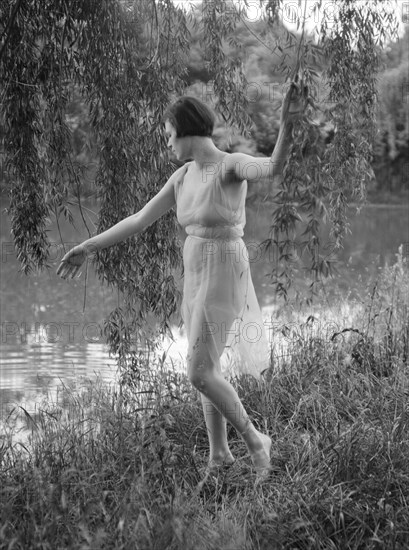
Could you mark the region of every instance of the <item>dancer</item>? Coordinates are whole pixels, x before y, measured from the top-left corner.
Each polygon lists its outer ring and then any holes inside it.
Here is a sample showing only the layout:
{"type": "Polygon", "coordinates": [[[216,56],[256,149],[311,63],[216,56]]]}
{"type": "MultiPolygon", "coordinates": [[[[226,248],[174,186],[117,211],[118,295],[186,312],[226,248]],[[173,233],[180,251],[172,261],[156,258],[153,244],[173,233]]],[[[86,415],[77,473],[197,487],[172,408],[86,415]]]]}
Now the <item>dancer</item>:
{"type": "Polygon", "coordinates": [[[86,256],[141,232],[175,205],[177,218],[187,235],[183,250],[184,278],[182,313],[188,337],[187,372],[191,382],[200,392],[209,440],[209,470],[235,462],[227,441],[226,419],[232,424],[245,442],[258,476],[263,477],[269,472],[271,441],[269,436],[258,431],[252,423],[231,383],[223,376],[220,365],[220,358],[224,350],[238,351],[240,357],[236,361],[239,371],[258,377],[268,366],[268,350],[260,311],[251,278],[248,257],[242,237],[245,223],[245,201],[247,185],[262,178],[268,178],[274,186],[280,180],[288,151],[293,123],[302,109],[304,95],[296,84],[291,84],[283,102],[279,135],[272,157],[255,157],[242,153],[226,153],[217,148],[212,139],[214,115],[206,105],[194,97],[182,97],[169,107],[164,116],[165,129],[169,146],[180,161],[187,161],[169,179],[161,190],[138,212],[126,218],[111,228],[73,248],[63,258],[57,272],[62,278],[72,278],[76,276],[86,256]]]}

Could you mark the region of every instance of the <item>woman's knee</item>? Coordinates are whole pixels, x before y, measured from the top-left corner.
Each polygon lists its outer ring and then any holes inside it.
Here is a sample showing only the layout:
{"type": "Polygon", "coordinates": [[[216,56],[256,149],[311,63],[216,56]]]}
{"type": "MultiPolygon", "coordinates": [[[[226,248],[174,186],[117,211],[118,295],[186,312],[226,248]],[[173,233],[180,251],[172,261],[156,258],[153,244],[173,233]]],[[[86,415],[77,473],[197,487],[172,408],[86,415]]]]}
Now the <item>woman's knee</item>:
{"type": "Polygon", "coordinates": [[[200,369],[201,368],[197,369],[193,367],[189,367],[191,368],[188,368],[188,376],[189,380],[193,386],[197,389],[202,392],[205,389],[207,376],[205,372],[204,372],[200,369]]]}
{"type": "Polygon", "coordinates": [[[211,366],[208,361],[202,359],[196,358],[188,357],[188,369],[187,373],[190,381],[195,388],[202,392],[206,389],[206,385],[209,379],[212,375],[211,370],[211,366]]]}

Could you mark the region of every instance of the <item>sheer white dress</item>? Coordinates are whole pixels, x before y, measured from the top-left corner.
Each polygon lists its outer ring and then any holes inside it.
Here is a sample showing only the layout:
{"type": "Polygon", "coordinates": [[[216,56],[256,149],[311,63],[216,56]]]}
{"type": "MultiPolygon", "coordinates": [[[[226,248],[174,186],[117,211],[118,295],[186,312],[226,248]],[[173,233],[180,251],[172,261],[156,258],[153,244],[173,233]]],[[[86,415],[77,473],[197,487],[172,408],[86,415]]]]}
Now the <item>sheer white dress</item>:
{"type": "Polygon", "coordinates": [[[175,188],[176,209],[178,221],[187,234],[183,250],[184,280],[182,315],[186,329],[189,346],[194,346],[196,342],[204,343],[214,364],[224,372],[250,374],[257,378],[269,365],[269,351],[261,313],[252,281],[247,249],[242,239],[245,222],[245,202],[247,190],[247,182],[224,184],[221,179],[223,163],[222,161],[202,182],[185,177],[192,163],[187,163],[175,188]]]}

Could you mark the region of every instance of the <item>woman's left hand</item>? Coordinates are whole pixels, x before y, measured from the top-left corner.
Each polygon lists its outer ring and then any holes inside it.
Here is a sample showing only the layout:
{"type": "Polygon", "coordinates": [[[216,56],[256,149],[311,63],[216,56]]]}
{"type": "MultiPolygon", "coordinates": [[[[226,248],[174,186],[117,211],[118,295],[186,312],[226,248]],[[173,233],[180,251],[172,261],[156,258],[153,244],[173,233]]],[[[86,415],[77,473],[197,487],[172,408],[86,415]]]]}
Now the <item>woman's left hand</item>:
{"type": "Polygon", "coordinates": [[[292,81],[283,100],[281,116],[281,122],[282,122],[289,118],[293,119],[299,116],[303,113],[307,101],[308,89],[306,85],[301,81],[292,81]]]}

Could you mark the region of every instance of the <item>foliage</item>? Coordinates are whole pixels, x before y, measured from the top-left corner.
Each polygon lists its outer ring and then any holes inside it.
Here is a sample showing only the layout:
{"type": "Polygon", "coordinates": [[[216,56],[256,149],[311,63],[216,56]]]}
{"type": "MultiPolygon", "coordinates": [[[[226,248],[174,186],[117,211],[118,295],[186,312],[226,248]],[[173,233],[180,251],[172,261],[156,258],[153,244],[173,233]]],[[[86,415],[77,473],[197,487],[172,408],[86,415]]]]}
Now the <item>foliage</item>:
{"type": "MultiPolygon", "coordinates": [[[[348,229],[346,209],[351,200],[363,201],[367,187],[373,176],[371,164],[376,126],[376,73],[380,60],[380,47],[387,38],[384,21],[391,21],[384,4],[373,2],[370,8],[349,0],[338,2],[331,24],[326,16],[317,30],[318,40],[317,44],[302,31],[298,46],[299,56],[296,67],[287,66],[283,60],[285,71],[289,74],[299,71],[301,84],[308,86],[312,98],[301,122],[295,130],[285,178],[282,187],[275,198],[279,205],[273,213],[270,242],[266,243],[278,250],[279,264],[272,270],[272,279],[278,290],[286,298],[297,265],[294,261],[294,250],[300,251],[300,257],[306,253],[311,271],[315,274],[312,290],[321,277],[331,273],[332,259],[327,253],[328,248],[333,250],[342,246],[342,239],[348,229]],[[333,130],[333,138],[325,148],[319,146],[321,137],[313,118],[318,107],[333,130]],[[330,221],[332,242],[321,245],[319,236],[320,220],[324,217],[330,221]],[[319,74],[310,59],[322,67],[319,74]],[[296,203],[301,208],[302,216],[295,208],[296,203]]],[[[393,35],[397,32],[397,21],[392,21],[388,31],[393,35]]],[[[291,47],[295,39],[290,34],[286,41],[286,47],[291,47]]],[[[301,15],[298,20],[302,27],[301,15]]]]}
{"type": "MultiPolygon", "coordinates": [[[[409,526],[407,458],[409,450],[407,430],[409,327],[408,262],[401,255],[395,265],[384,271],[347,325],[337,316],[337,325],[325,318],[294,321],[283,317],[276,335],[280,332],[288,346],[284,354],[273,348],[274,364],[262,382],[245,377],[236,380],[240,397],[259,428],[274,437],[273,474],[263,485],[257,485],[244,444],[230,426],[228,434],[236,464],[201,483],[209,449],[200,399],[185,375],[149,357],[142,376],[128,374],[119,389],[92,382],[80,388],[63,387],[57,402],[44,401],[35,412],[19,408],[10,412],[0,446],[0,549],[73,548],[232,550],[254,548],[270,549],[365,548],[408,548],[409,526]]],[[[336,306],[337,313],[351,302],[336,306]]]]}
{"type": "MultiPolygon", "coordinates": [[[[338,246],[346,229],[345,209],[351,197],[362,195],[370,174],[369,164],[375,107],[374,97],[378,50],[395,24],[383,10],[366,10],[350,0],[339,2],[332,31],[326,18],[317,30],[320,38],[318,45],[307,34],[299,16],[300,37],[276,23],[283,6],[282,0],[263,1],[269,26],[258,24],[255,33],[244,21],[242,8],[221,0],[205,0],[196,12],[182,11],[169,0],[120,1],[6,0],[0,6],[1,38],[0,52],[3,153],[6,172],[11,181],[9,211],[15,245],[24,272],[47,266],[49,244],[47,230],[49,216],[70,218],[70,202],[79,201],[85,172],[92,173],[73,149],[76,125],[71,106],[84,108],[92,134],[81,145],[99,154],[95,179],[100,205],[98,232],[140,209],[158,190],[171,172],[161,127],[163,110],[174,96],[182,93],[189,82],[188,53],[191,33],[195,32],[204,51],[203,69],[211,86],[214,104],[224,124],[234,125],[243,134],[249,129],[249,115],[262,120],[280,103],[281,90],[268,110],[265,102],[249,105],[244,71],[246,59],[239,39],[267,41],[275,62],[260,61],[262,75],[281,75],[281,80],[297,77],[308,86],[312,100],[295,134],[284,184],[277,196],[278,207],[273,217],[272,244],[277,247],[284,265],[288,256],[287,244],[303,228],[302,250],[307,254],[306,262],[318,278],[330,269],[319,249],[318,226],[324,212],[332,222],[334,238],[338,246]],[[323,86],[327,87],[329,104],[324,113],[334,125],[334,139],[323,155],[318,147],[313,113],[323,86]],[[304,227],[295,212],[297,202],[304,214],[304,227]],[[269,34],[275,28],[273,41],[269,34]]],[[[173,274],[180,261],[172,212],[150,227],[144,234],[99,253],[95,266],[101,279],[119,290],[122,299],[105,324],[106,340],[123,365],[129,358],[132,364],[138,364],[138,351],[144,338],[153,346],[154,336],[144,333],[150,315],[158,316],[160,333],[167,331],[169,319],[177,307],[178,295],[173,274]]],[[[284,270],[284,283],[279,271],[275,275],[277,284],[286,296],[292,273],[284,270]]],[[[260,139],[265,147],[278,128],[275,122],[260,139]]]]}

